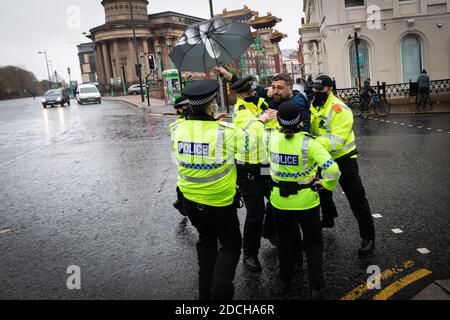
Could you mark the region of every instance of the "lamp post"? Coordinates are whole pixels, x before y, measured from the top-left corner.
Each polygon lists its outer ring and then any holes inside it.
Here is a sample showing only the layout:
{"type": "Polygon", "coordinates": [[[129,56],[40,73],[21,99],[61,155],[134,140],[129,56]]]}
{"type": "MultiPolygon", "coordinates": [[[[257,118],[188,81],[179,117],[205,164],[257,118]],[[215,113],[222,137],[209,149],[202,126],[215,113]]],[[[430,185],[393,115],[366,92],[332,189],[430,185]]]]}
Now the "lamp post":
{"type": "Polygon", "coordinates": [[[69,78],[70,95],[71,99],[73,96],[73,92],[71,78],[71,70],[69,66],[67,69],[67,71],[69,78]]]}
{"type": "Polygon", "coordinates": [[[54,73],[55,77],[55,84],[59,83],[58,82],[57,72],[55,69],[54,73]]]}
{"type": "Polygon", "coordinates": [[[47,54],[45,50],[43,51],[39,51],[38,54],[44,54],[45,57],[47,70],[49,83],[49,90],[51,86],[51,79],[50,75],[49,66],[47,54]]]}
{"type": "MultiPolygon", "coordinates": [[[[360,69],[359,52],[359,48],[360,40],[356,31],[354,34],[355,47],[356,51],[356,55],[357,73],[357,77],[358,81],[357,86],[359,92],[361,85],[361,76],[360,69]]],[[[352,35],[349,35],[348,38],[350,40],[353,38],[352,35]]]]}
{"type": "Polygon", "coordinates": [[[135,51],[136,59],[136,64],[135,68],[139,79],[140,88],[141,100],[143,102],[145,101],[144,96],[142,78],[141,69],[139,61],[139,54],[137,44],[136,31],[133,13],[133,9],[132,6],[131,1],[127,1],[130,9],[130,13],[133,30],[133,39],[135,51]]]}

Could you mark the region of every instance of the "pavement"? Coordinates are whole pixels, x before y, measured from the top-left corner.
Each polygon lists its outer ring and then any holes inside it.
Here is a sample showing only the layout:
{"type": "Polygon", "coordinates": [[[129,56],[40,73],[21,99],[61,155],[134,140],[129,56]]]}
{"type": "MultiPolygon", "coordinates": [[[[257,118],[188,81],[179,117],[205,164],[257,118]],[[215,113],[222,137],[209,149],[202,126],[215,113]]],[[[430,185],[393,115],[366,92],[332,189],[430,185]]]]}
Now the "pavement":
{"type": "MultiPolygon", "coordinates": [[[[171,160],[171,146],[167,127],[175,118],[161,113],[148,113],[132,105],[106,99],[100,104],[43,109],[39,99],[19,99],[0,102],[0,299],[144,299],[193,300],[197,298],[198,273],[196,249],[197,234],[193,226],[172,207],[176,194],[176,167],[171,160]],[[81,289],[71,289],[67,286],[75,266],[81,271],[81,289]]],[[[360,172],[372,210],[377,234],[376,248],[372,256],[361,258],[356,253],[360,241],[357,224],[340,186],[333,192],[339,215],[334,228],[323,230],[325,297],[332,300],[370,300],[449,299],[448,282],[450,278],[450,228],[448,191],[450,187],[448,168],[450,156],[450,114],[407,114],[398,116],[356,118],[354,126],[359,154],[358,162],[360,172]]],[[[263,238],[259,257],[263,268],[263,273],[254,274],[246,271],[240,260],[235,277],[235,298],[241,300],[259,300],[306,299],[306,265],[297,265],[294,289],[290,294],[284,294],[279,285],[277,250],[263,238]]],[[[238,212],[242,229],[246,210],[241,208],[238,212]]]]}

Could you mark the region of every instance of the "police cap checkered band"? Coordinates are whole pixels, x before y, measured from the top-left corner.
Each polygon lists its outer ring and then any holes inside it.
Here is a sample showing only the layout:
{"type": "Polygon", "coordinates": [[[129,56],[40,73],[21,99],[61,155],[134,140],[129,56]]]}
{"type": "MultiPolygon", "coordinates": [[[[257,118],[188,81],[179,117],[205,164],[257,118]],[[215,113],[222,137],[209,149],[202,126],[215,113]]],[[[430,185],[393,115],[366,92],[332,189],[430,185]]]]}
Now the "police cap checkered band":
{"type": "Polygon", "coordinates": [[[285,120],[280,118],[278,119],[281,125],[288,126],[294,126],[298,125],[301,121],[301,118],[300,113],[295,119],[289,120],[285,120]]]}
{"type": "Polygon", "coordinates": [[[189,104],[190,102],[191,106],[201,106],[205,105],[215,99],[217,95],[217,93],[215,93],[208,97],[195,100],[196,99],[189,99],[189,104]]]}

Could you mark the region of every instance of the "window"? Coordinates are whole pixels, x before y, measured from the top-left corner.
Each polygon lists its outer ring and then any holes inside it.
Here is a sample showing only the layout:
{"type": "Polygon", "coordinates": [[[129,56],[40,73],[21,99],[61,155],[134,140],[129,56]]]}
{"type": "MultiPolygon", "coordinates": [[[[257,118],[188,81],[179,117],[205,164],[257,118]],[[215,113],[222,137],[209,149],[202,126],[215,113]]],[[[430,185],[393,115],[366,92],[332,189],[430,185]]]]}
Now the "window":
{"type": "MultiPolygon", "coordinates": [[[[361,39],[360,38],[358,47],[359,53],[359,66],[361,78],[361,83],[363,83],[365,79],[370,78],[370,66],[369,47],[367,42],[361,39]]],[[[351,82],[351,86],[356,86],[356,80],[358,77],[357,63],[356,56],[356,48],[354,40],[349,50],[350,70],[352,84],[351,82]]]]}
{"type": "Polygon", "coordinates": [[[345,0],[345,6],[346,8],[350,7],[365,6],[365,0],[345,0]]]}
{"type": "Polygon", "coordinates": [[[414,35],[409,35],[402,39],[401,46],[402,69],[403,71],[403,82],[416,81],[419,76],[422,69],[422,62],[421,43],[418,37],[414,35]]]}

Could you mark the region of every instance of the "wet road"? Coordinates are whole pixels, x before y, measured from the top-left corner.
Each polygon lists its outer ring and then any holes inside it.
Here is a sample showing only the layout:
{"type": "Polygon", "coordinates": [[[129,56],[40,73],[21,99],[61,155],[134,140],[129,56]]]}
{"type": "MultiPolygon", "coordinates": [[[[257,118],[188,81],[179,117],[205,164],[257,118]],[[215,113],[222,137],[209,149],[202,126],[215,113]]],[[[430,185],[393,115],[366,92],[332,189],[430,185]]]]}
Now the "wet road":
{"type": "MultiPolygon", "coordinates": [[[[0,101],[0,299],[197,299],[197,264],[195,246],[197,235],[194,228],[171,207],[175,197],[176,170],[170,159],[170,149],[167,125],[175,119],[169,116],[153,116],[115,102],[43,110],[39,99],[0,101]],[[71,265],[79,266],[81,271],[81,290],[68,290],[66,269],[71,265]]],[[[450,203],[448,195],[450,188],[449,162],[450,156],[450,115],[387,116],[388,122],[377,119],[358,119],[355,125],[361,174],[373,212],[382,216],[376,219],[377,247],[373,256],[361,260],[356,254],[359,243],[356,222],[340,188],[334,193],[340,216],[334,229],[324,231],[326,295],[330,299],[371,299],[396,281],[411,274],[418,279],[393,295],[390,299],[408,299],[434,280],[450,278],[450,203]],[[377,265],[382,273],[381,289],[351,291],[367,281],[369,265],[377,265]],[[433,272],[419,279],[421,268],[433,272]],[[419,253],[418,248],[428,248],[429,254],[419,253]],[[391,229],[401,229],[402,233],[394,233],[391,229]]],[[[263,267],[263,274],[249,274],[239,263],[235,282],[237,299],[303,299],[306,294],[306,278],[299,272],[296,278],[295,293],[287,296],[281,294],[277,278],[278,272],[277,251],[263,239],[260,257],[263,267]]],[[[240,210],[241,228],[244,220],[244,210],[240,210]]]]}

